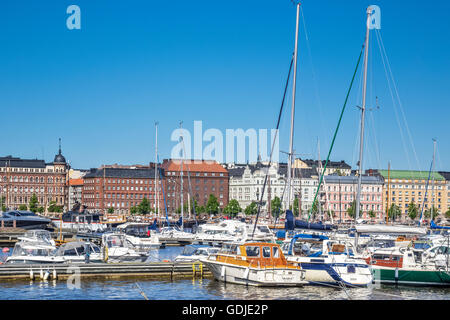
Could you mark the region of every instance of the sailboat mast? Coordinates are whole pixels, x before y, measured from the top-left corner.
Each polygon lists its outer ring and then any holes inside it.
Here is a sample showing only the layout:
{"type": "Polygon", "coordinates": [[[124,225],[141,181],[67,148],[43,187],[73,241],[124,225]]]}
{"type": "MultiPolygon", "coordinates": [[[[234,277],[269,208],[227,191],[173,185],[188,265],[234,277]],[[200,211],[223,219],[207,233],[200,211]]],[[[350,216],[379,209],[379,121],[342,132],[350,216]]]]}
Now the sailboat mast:
{"type": "Polygon", "coordinates": [[[157,175],[158,169],[158,143],[158,122],[155,122],[155,128],[156,132],[155,137],[155,176],[154,180],[155,184],[154,192],[155,190],[154,203],[154,209],[156,212],[155,216],[157,216],[160,214],[159,209],[159,194],[157,186],[158,186],[158,173],[157,175]]]}
{"type": "Polygon", "coordinates": [[[435,201],[435,163],[436,145],[436,139],[433,139],[433,167],[432,172],[433,176],[432,191],[432,198],[430,212],[431,213],[430,222],[433,221],[433,217],[435,201]]]}
{"type": "Polygon", "coordinates": [[[295,46],[294,47],[294,65],[292,97],[291,121],[290,136],[290,142],[288,160],[287,175],[288,173],[287,186],[288,192],[286,209],[288,210],[290,205],[291,197],[291,171],[293,152],[293,142],[294,126],[295,104],[296,85],[297,67],[298,38],[299,24],[300,2],[298,0],[297,4],[296,21],[295,46]]]}
{"type": "Polygon", "coordinates": [[[386,208],[386,224],[388,224],[389,214],[390,195],[390,162],[388,162],[388,179],[387,190],[388,194],[386,208]]]}
{"type": "MultiPolygon", "coordinates": [[[[185,155],[185,152],[183,148],[183,154],[181,158],[181,166],[180,179],[181,189],[180,202],[181,208],[181,230],[183,230],[184,224],[183,213],[184,209],[183,192],[183,159],[185,155]]],[[[182,125],[182,121],[180,121],[180,133],[182,134],[182,125]]],[[[183,137],[181,134],[181,140],[184,144],[183,137]]]]}
{"type": "Polygon", "coordinates": [[[369,44],[370,26],[369,21],[372,10],[372,8],[368,6],[367,11],[367,26],[365,44],[364,68],[363,83],[362,99],[361,114],[361,124],[360,143],[360,147],[358,167],[359,172],[357,194],[356,203],[355,222],[359,219],[360,211],[360,203],[361,187],[361,183],[363,171],[363,160],[364,138],[365,110],[366,100],[367,74],[368,60],[369,44]]]}

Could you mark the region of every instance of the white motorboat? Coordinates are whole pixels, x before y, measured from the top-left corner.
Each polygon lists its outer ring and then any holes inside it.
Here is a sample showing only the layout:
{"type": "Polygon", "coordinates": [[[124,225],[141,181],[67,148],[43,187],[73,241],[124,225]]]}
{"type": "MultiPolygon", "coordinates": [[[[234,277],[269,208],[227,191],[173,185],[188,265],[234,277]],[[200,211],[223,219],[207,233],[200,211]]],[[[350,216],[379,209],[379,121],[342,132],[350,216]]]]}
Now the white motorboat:
{"type": "Polygon", "coordinates": [[[125,234],[127,240],[131,242],[136,250],[148,252],[146,251],[153,249],[159,249],[161,246],[158,235],[154,232],[149,229],[150,224],[146,223],[128,222],[117,226],[117,230],[125,234]]]}
{"type": "Polygon", "coordinates": [[[100,248],[96,245],[92,243],[88,242],[76,241],[63,243],[56,251],[55,256],[63,258],[65,262],[74,263],[88,263],[86,262],[98,263],[102,262],[102,256],[100,248]]]}
{"type": "Polygon", "coordinates": [[[252,243],[226,245],[221,252],[219,252],[199,260],[206,265],[213,274],[216,280],[232,283],[256,286],[272,286],[276,287],[287,286],[301,286],[307,283],[304,279],[305,273],[298,263],[294,263],[286,260],[278,244],[258,242],[252,243]]]}
{"type": "Polygon", "coordinates": [[[194,262],[198,261],[203,258],[207,258],[210,255],[219,252],[220,248],[215,247],[203,246],[193,245],[189,245],[184,248],[183,252],[174,259],[174,262],[194,262]]]}
{"type": "Polygon", "coordinates": [[[191,242],[194,240],[195,236],[193,233],[187,232],[181,230],[176,226],[172,226],[168,227],[163,227],[160,232],[158,236],[160,241],[170,241],[187,242],[191,242]]]}
{"type": "Polygon", "coordinates": [[[199,227],[195,235],[195,241],[199,243],[210,243],[239,242],[244,243],[248,241],[256,241],[275,242],[275,238],[274,235],[267,225],[257,225],[256,228],[254,226],[238,220],[224,220],[216,224],[206,224],[199,226],[199,227]]]}
{"type": "Polygon", "coordinates": [[[55,256],[56,248],[53,246],[41,241],[20,241],[15,244],[12,254],[6,260],[5,264],[44,264],[63,263],[66,261],[61,257],[55,256]]]}
{"type": "Polygon", "coordinates": [[[30,230],[26,232],[25,232],[23,236],[19,236],[18,239],[27,242],[43,242],[48,244],[52,246],[56,245],[54,240],[52,239],[51,234],[48,230],[30,230]]]}
{"type": "Polygon", "coordinates": [[[147,252],[140,252],[136,250],[131,242],[127,239],[125,234],[119,233],[106,233],[102,235],[102,260],[109,263],[122,262],[144,262],[150,254],[147,252]]]}

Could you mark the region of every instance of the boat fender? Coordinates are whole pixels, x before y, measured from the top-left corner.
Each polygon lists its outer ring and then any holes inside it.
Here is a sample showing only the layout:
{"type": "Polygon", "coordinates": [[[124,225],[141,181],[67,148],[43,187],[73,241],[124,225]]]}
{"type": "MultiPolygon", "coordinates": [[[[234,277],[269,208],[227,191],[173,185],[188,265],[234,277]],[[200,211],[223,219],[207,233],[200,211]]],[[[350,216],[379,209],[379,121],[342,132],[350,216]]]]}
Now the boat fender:
{"type": "Polygon", "coordinates": [[[34,274],[32,269],[30,269],[30,274],[29,272],[30,276],[30,279],[33,280],[34,280],[34,274]]]}
{"type": "Polygon", "coordinates": [[[43,279],[44,278],[43,271],[44,270],[40,269],[40,278],[43,279]]]}
{"type": "Polygon", "coordinates": [[[55,269],[53,269],[53,276],[52,274],[53,280],[55,280],[57,279],[57,274],[55,269]]]}
{"type": "Polygon", "coordinates": [[[164,259],[163,262],[170,262],[170,260],[164,259]]]}
{"type": "Polygon", "coordinates": [[[51,271],[47,270],[44,275],[44,280],[48,280],[49,274],[50,276],[50,272],[51,271]]]}
{"type": "Polygon", "coordinates": [[[104,262],[107,262],[109,257],[108,256],[108,248],[106,245],[104,248],[104,262]]]}
{"type": "Polygon", "coordinates": [[[221,276],[224,280],[225,278],[225,266],[222,266],[221,271],[221,276]]]}

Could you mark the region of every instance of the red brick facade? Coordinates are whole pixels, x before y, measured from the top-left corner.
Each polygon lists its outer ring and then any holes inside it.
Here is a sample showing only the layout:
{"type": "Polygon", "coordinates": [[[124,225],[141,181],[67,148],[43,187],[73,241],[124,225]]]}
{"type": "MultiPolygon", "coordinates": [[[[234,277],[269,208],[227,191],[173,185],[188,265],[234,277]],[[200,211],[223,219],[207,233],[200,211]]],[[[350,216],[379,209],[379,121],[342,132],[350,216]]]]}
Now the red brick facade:
{"type": "MultiPolygon", "coordinates": [[[[183,160],[183,202],[187,204],[189,189],[189,178],[192,190],[191,194],[197,202],[197,206],[205,206],[211,193],[218,199],[221,210],[227,205],[229,200],[228,187],[229,180],[228,171],[218,163],[213,161],[187,160],[183,160]]],[[[164,182],[164,187],[168,212],[170,213],[174,212],[181,207],[181,161],[179,160],[169,160],[165,159],[161,165],[164,170],[165,181],[164,182]]]]}

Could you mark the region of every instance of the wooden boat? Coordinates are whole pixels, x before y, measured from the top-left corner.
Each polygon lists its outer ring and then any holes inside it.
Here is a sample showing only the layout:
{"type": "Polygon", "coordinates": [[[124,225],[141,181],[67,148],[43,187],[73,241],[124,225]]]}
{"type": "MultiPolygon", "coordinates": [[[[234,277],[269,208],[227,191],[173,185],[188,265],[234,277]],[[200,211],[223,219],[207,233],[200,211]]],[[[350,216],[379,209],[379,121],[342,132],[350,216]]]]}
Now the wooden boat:
{"type": "Polygon", "coordinates": [[[206,258],[199,260],[207,266],[217,280],[231,283],[258,286],[301,286],[306,284],[304,272],[299,264],[287,261],[282,252],[278,244],[259,242],[239,244],[229,244],[224,246],[223,250],[216,254],[212,254],[206,258]]]}

